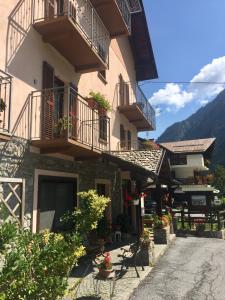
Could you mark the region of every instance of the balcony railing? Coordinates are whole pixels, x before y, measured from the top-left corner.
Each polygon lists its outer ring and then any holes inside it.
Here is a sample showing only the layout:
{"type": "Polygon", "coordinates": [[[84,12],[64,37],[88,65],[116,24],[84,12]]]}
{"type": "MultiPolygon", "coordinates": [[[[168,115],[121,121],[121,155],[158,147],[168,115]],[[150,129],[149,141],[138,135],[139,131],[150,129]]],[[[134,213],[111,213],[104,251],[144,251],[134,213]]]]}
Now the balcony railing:
{"type": "Polygon", "coordinates": [[[131,33],[131,13],[130,8],[126,0],[116,0],[118,6],[122,15],[124,22],[125,22],[128,29],[129,33],[131,33]]]}
{"type": "Polygon", "coordinates": [[[33,92],[31,99],[31,117],[30,138],[34,145],[39,146],[45,150],[45,152],[52,152],[53,146],[55,151],[61,153],[63,151],[68,154],[82,154],[82,149],[97,151],[109,151],[110,143],[110,119],[106,116],[100,116],[97,110],[92,110],[88,105],[87,101],[81,96],[70,86],[61,87],[52,89],[47,89],[33,92]],[[68,152],[68,145],[71,151],[68,152]]]}
{"type": "Polygon", "coordinates": [[[125,115],[129,120],[132,123],[136,126],[139,131],[151,130],[155,130],[156,126],[155,111],[140,88],[136,83],[124,82],[117,85],[117,99],[118,107],[119,111],[125,115]]]}
{"type": "Polygon", "coordinates": [[[10,129],[10,120],[11,102],[11,93],[12,81],[12,77],[4,71],[0,70],[0,134],[4,132],[7,133],[9,133],[10,129]]]}
{"type": "MultiPolygon", "coordinates": [[[[51,43],[68,58],[73,62],[77,58],[71,57],[69,50],[72,46],[72,40],[69,36],[73,30],[68,24],[67,20],[69,20],[69,24],[72,24],[92,49],[101,59],[108,66],[110,36],[108,31],[94,8],[89,0],[66,0],[62,1],[46,0],[34,1],[34,24],[36,28],[40,33],[45,35],[44,37],[46,41],[51,43]],[[64,45],[67,37],[71,39],[71,43],[64,45]],[[59,45],[59,40],[62,43],[59,45]]],[[[75,57],[75,52],[80,47],[76,39],[77,44],[72,51],[75,57]]],[[[85,53],[79,53],[78,65],[85,53]]],[[[85,45],[81,46],[85,48],[85,45]]]]}
{"type": "Polygon", "coordinates": [[[130,8],[131,13],[138,13],[142,11],[142,8],[139,0],[127,0],[127,2],[130,8]]]}

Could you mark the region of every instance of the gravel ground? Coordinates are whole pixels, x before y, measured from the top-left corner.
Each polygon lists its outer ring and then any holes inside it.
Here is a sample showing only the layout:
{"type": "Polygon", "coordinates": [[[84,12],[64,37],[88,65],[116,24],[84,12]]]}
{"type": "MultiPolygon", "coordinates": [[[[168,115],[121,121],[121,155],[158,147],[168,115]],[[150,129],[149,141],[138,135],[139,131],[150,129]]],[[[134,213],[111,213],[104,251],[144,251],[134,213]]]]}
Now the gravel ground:
{"type": "Polygon", "coordinates": [[[175,242],[161,259],[152,271],[138,287],[134,292],[130,299],[131,300],[217,300],[225,300],[225,240],[189,237],[184,238],[177,238],[175,242]]]}

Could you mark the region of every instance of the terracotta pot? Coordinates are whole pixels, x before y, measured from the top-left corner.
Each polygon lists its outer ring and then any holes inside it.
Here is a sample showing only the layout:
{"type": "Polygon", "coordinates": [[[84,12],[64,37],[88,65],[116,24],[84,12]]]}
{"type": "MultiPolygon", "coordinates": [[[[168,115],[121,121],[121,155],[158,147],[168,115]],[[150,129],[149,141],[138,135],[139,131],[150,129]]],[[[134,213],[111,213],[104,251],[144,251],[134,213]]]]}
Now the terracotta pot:
{"type": "Polygon", "coordinates": [[[98,106],[98,111],[100,116],[106,116],[107,114],[107,110],[105,108],[99,107],[98,106]]]}
{"type": "Polygon", "coordinates": [[[112,270],[113,269],[106,269],[108,270],[104,269],[99,269],[99,276],[105,278],[106,278],[111,274],[112,270]]]}
{"type": "Polygon", "coordinates": [[[96,109],[100,108],[99,107],[95,100],[93,99],[95,98],[86,98],[86,101],[88,102],[88,106],[93,110],[96,109]]]}

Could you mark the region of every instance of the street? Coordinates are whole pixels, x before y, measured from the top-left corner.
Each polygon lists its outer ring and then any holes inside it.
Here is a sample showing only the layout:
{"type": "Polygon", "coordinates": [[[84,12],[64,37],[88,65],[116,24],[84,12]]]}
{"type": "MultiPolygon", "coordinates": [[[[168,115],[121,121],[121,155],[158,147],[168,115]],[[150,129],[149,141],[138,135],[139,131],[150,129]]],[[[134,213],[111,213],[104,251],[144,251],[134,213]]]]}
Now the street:
{"type": "Polygon", "coordinates": [[[188,237],[186,238],[177,238],[173,245],[169,249],[163,257],[158,262],[153,270],[132,294],[131,300],[159,300],[163,299],[170,300],[225,300],[225,241],[217,239],[210,239],[202,238],[188,237]]]}

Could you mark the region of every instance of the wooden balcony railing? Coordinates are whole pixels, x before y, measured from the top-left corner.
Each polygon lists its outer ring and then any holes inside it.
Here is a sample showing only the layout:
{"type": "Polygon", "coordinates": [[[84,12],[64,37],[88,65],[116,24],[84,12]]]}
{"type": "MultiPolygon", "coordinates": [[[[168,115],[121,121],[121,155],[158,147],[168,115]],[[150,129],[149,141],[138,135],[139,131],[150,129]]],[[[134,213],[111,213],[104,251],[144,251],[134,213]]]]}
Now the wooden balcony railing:
{"type": "Polygon", "coordinates": [[[4,71],[0,70],[0,140],[8,140],[10,136],[5,136],[3,135],[9,133],[10,129],[11,105],[11,95],[12,81],[12,77],[4,71]]]}
{"type": "Polygon", "coordinates": [[[95,71],[105,69],[108,67],[110,35],[108,31],[94,8],[89,0],[66,0],[62,1],[46,0],[34,1],[34,11],[33,22],[36,29],[43,37],[45,41],[50,43],[54,47],[73,64],[77,71],[84,72],[95,71]]]}
{"type": "Polygon", "coordinates": [[[136,126],[138,131],[155,130],[156,126],[155,111],[140,88],[136,83],[126,82],[117,84],[117,103],[119,111],[125,115],[131,123],[132,123],[136,126]]]}
{"type": "Polygon", "coordinates": [[[33,145],[40,147],[43,153],[54,152],[78,156],[81,157],[91,155],[91,152],[95,152],[110,151],[110,119],[106,116],[99,115],[98,111],[90,108],[86,100],[80,95],[70,86],[64,86],[58,88],[41,90],[33,92],[31,98],[31,107],[30,138],[33,145]]]}

